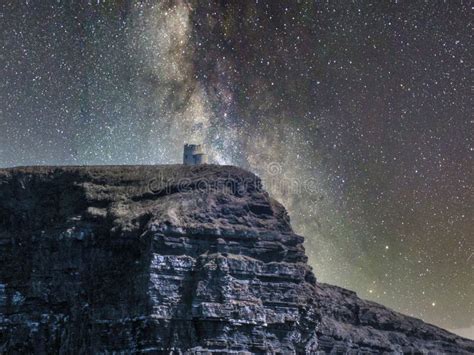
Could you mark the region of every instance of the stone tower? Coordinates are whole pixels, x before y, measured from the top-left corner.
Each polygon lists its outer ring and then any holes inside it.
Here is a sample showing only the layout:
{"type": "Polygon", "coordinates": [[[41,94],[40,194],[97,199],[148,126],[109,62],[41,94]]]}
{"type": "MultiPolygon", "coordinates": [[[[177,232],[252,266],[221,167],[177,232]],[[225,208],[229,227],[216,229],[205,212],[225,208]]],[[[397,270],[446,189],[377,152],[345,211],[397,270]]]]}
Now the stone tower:
{"type": "Polygon", "coordinates": [[[204,152],[204,148],[203,145],[199,144],[185,144],[184,147],[183,160],[183,164],[186,165],[194,165],[207,164],[208,161],[207,156],[204,152]]]}

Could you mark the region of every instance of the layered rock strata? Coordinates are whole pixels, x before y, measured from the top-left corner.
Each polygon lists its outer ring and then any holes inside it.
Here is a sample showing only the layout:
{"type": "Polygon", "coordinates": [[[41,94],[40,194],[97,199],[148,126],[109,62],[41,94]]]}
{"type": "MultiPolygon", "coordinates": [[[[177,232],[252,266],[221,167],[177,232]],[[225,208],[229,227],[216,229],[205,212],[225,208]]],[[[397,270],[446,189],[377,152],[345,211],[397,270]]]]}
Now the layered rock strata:
{"type": "Polygon", "coordinates": [[[293,233],[286,210],[262,189],[260,180],[252,174],[234,167],[202,166],[188,167],[176,166],[38,167],[6,169],[0,171],[0,352],[11,353],[213,353],[279,353],[283,354],[346,353],[468,353],[474,351],[474,343],[416,319],[401,315],[377,304],[359,299],[353,292],[333,286],[317,283],[305,255],[302,237],[293,233]]]}

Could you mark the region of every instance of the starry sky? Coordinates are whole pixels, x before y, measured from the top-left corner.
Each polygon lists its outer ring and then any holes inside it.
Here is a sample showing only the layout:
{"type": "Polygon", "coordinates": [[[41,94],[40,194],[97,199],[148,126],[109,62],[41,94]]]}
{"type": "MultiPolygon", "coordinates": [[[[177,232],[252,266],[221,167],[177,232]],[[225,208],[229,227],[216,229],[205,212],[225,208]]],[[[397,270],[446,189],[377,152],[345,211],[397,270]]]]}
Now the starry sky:
{"type": "Polygon", "coordinates": [[[45,164],[157,164],[181,162],[183,142],[204,142],[213,163],[238,165],[259,174],[268,190],[288,208],[295,230],[306,237],[306,250],[319,280],[352,289],[364,298],[374,300],[402,312],[474,338],[473,136],[470,74],[472,35],[470,19],[472,8],[468,1],[374,0],[245,0],[3,0],[0,4],[0,167],[45,164]]]}

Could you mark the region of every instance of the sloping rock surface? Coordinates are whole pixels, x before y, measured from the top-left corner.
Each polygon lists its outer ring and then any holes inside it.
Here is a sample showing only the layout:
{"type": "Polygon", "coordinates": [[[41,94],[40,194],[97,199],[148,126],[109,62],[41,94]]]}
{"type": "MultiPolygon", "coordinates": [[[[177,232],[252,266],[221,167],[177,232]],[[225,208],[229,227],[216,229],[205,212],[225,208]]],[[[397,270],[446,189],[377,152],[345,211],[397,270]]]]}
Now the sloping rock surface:
{"type": "Polygon", "coordinates": [[[0,169],[0,353],[182,353],[262,353],[301,354],[330,353],[474,353],[474,343],[416,319],[399,314],[377,304],[359,299],[353,292],[329,285],[317,283],[304,253],[303,238],[292,231],[286,210],[262,189],[260,180],[252,174],[234,167],[206,166],[187,167],[177,166],[34,167],[0,169]]]}

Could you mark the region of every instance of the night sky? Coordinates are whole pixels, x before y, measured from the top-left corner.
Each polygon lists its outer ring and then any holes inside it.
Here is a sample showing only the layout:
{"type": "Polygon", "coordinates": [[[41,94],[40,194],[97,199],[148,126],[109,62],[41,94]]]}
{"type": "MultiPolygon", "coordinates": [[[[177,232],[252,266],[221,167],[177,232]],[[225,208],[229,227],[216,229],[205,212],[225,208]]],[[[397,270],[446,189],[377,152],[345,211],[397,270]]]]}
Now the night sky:
{"type": "Polygon", "coordinates": [[[205,142],[213,162],[242,166],[262,176],[267,189],[288,208],[296,231],[306,237],[306,250],[319,280],[356,290],[360,296],[474,338],[473,141],[471,87],[472,41],[470,19],[472,8],[468,1],[419,1],[265,0],[247,1],[213,0],[135,1],[119,0],[2,0],[0,4],[0,167],[45,164],[147,164],[180,163],[184,142],[205,142]]]}

